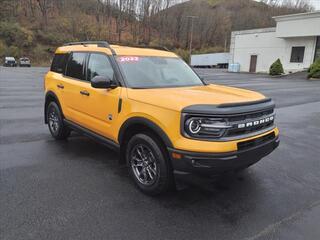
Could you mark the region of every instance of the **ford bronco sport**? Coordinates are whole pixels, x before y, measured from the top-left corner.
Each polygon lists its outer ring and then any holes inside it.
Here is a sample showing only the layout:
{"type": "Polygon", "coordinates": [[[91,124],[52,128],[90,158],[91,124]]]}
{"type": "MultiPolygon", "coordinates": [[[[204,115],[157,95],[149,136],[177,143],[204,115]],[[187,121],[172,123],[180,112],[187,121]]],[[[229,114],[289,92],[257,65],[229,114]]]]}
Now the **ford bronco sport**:
{"type": "Polygon", "coordinates": [[[279,132],[274,123],[275,114],[273,101],[259,93],[237,88],[207,84],[183,61],[174,53],[164,50],[110,45],[106,42],[79,42],[66,44],[57,49],[50,69],[45,78],[45,120],[53,137],[58,140],[66,139],[73,129],[119,151],[119,162],[128,165],[129,171],[137,186],[144,192],[150,194],[159,194],[169,189],[179,177],[188,178],[208,178],[227,172],[232,172],[246,168],[255,163],[273,151],[279,144],[279,132]]]}

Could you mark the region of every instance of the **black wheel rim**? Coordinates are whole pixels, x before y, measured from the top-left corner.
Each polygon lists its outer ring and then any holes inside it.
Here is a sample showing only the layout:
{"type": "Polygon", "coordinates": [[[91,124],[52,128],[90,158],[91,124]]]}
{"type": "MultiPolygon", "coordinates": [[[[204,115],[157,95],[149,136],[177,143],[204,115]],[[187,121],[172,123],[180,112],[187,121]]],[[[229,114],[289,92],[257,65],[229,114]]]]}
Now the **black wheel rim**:
{"type": "Polygon", "coordinates": [[[55,110],[57,109],[51,108],[50,109],[48,113],[48,124],[51,132],[55,134],[59,131],[60,127],[60,123],[57,111],[55,110]]]}
{"type": "Polygon", "coordinates": [[[157,181],[159,174],[159,167],[157,166],[157,162],[152,151],[151,150],[147,145],[143,144],[138,144],[132,148],[130,155],[131,161],[130,160],[131,167],[136,178],[140,183],[144,185],[149,186],[153,184],[157,181]]]}

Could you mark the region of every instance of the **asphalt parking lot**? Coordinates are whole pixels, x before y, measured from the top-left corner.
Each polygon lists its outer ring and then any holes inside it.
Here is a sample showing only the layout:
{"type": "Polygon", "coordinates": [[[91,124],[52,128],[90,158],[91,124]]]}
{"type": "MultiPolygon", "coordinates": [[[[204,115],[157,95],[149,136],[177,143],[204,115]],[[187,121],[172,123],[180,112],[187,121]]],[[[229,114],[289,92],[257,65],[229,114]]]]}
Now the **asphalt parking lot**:
{"type": "Polygon", "coordinates": [[[31,239],[207,239],[320,239],[320,81],[307,81],[302,73],[282,78],[270,78],[265,75],[233,74],[212,70],[203,70],[199,71],[206,81],[257,90],[274,99],[277,104],[277,123],[281,131],[281,145],[276,151],[246,171],[238,175],[225,177],[205,189],[198,187],[191,187],[156,198],[145,196],[135,188],[124,167],[119,167],[117,163],[117,154],[86,138],[75,134],[66,142],[57,142],[52,139],[43,120],[43,77],[47,68],[0,68],[0,239],[6,240],[31,239]]]}

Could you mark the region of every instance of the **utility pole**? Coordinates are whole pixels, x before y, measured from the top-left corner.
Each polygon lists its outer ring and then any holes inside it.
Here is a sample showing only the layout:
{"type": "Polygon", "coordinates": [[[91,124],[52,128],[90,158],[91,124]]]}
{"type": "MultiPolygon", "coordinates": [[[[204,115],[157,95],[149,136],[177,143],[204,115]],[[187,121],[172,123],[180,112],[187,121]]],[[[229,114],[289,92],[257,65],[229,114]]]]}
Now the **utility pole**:
{"type": "Polygon", "coordinates": [[[227,33],[225,36],[224,50],[224,52],[227,52],[227,46],[228,42],[227,33]]]}
{"type": "Polygon", "coordinates": [[[191,19],[191,29],[190,36],[189,55],[189,64],[191,64],[191,58],[192,50],[193,36],[194,20],[200,18],[197,16],[187,16],[188,19],[191,19]]]}

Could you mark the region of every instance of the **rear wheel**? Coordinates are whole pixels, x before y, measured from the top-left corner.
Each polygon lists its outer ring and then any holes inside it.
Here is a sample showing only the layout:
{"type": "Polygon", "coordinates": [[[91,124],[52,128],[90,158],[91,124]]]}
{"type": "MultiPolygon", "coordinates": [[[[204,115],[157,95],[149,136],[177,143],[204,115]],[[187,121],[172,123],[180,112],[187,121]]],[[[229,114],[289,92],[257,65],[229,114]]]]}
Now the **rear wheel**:
{"type": "Polygon", "coordinates": [[[52,102],[48,105],[47,110],[47,114],[48,124],[49,130],[52,136],[53,137],[58,140],[62,140],[68,138],[71,132],[69,128],[63,123],[63,119],[61,111],[59,107],[55,102],[52,102]]]}
{"type": "Polygon", "coordinates": [[[148,134],[141,133],[133,136],[129,141],[126,150],[126,157],[127,163],[129,167],[129,171],[136,184],[140,190],[147,194],[151,195],[155,195],[163,193],[169,190],[173,183],[173,179],[172,170],[169,163],[165,149],[155,136],[148,134]]]}

